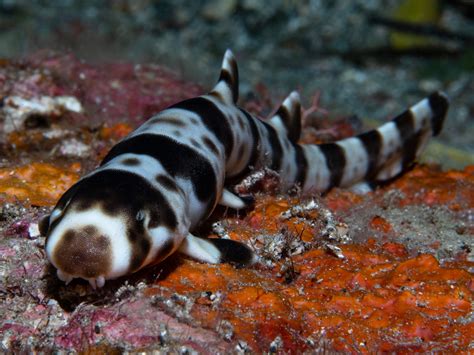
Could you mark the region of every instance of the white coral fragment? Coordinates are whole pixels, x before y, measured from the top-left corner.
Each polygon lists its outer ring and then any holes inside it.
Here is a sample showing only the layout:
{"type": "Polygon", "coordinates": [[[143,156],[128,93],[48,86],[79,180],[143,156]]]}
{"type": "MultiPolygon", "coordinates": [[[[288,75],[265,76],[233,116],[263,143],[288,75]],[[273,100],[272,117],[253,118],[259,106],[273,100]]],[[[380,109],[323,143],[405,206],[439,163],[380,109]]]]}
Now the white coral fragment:
{"type": "Polygon", "coordinates": [[[25,121],[30,117],[37,115],[47,117],[61,116],[65,111],[80,113],[84,110],[81,104],[75,97],[69,96],[56,96],[58,97],[43,96],[35,98],[25,98],[18,96],[9,96],[4,98],[3,113],[4,117],[3,128],[4,133],[8,134],[14,131],[24,129],[25,121]]]}

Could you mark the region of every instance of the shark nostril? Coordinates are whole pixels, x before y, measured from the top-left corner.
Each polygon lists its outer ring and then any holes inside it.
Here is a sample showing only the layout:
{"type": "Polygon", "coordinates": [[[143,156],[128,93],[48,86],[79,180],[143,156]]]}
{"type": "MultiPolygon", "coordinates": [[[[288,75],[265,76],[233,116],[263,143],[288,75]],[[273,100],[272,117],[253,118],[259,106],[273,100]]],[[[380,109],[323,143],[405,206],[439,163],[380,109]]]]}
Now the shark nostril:
{"type": "Polygon", "coordinates": [[[53,263],[62,273],[72,275],[76,277],[91,278],[97,277],[108,274],[111,268],[112,258],[110,241],[108,237],[101,234],[96,227],[90,225],[79,229],[71,229],[66,231],[58,244],[55,248],[53,254],[53,263]]]}

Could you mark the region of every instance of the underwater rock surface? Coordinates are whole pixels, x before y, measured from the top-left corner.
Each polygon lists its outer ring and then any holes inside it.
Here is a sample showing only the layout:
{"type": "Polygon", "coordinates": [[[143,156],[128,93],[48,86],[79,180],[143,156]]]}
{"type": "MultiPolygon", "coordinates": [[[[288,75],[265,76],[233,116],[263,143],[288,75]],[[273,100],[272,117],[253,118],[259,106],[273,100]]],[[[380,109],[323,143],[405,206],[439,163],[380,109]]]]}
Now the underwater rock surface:
{"type": "MultiPolygon", "coordinates": [[[[291,197],[274,191],[273,175],[264,173],[258,181],[250,179],[238,187],[251,192],[257,184],[256,204],[254,210],[236,215],[219,209],[198,232],[203,235],[236,239],[252,245],[263,260],[263,265],[238,270],[232,265],[206,265],[175,255],[165,262],[125,278],[108,282],[104,288],[94,292],[87,283],[75,280],[68,287],[58,280],[43,254],[44,239],[38,236],[37,219],[52,207],[59,196],[83,174],[93,168],[113,144],[153,113],[175,102],[204,92],[197,85],[180,80],[175,74],[159,66],[135,66],[128,64],[90,65],[70,56],[42,53],[24,62],[4,61],[0,67],[0,97],[21,97],[24,109],[21,118],[8,133],[2,130],[0,177],[0,199],[2,203],[0,218],[0,315],[0,349],[14,351],[49,351],[54,349],[93,351],[145,350],[217,352],[289,352],[324,350],[351,352],[450,352],[473,351],[474,342],[473,310],[474,292],[474,165],[458,170],[443,171],[435,166],[419,165],[392,183],[364,196],[336,188],[323,196],[291,197]],[[53,106],[48,112],[30,108],[41,97],[67,97],[82,108],[73,111],[66,105],[53,106]]],[[[8,101],[0,109],[1,124],[21,116],[10,114],[8,101]]],[[[262,109],[268,102],[247,102],[243,105],[262,109]]],[[[350,135],[350,123],[343,122],[339,124],[350,135]]],[[[311,134],[305,134],[305,140],[315,139],[311,134]]]]}

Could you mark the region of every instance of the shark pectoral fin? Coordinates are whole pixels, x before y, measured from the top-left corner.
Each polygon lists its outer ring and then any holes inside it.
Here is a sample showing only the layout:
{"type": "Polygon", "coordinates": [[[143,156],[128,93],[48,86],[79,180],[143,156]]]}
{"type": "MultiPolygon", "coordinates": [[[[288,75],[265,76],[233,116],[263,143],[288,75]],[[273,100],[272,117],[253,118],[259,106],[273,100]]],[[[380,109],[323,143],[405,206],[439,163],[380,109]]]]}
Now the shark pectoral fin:
{"type": "Polygon", "coordinates": [[[257,261],[257,257],[249,247],[242,243],[228,239],[215,239],[199,238],[189,233],[179,248],[180,252],[188,256],[197,260],[209,263],[233,263],[244,266],[253,264],[257,261]]]}
{"type": "Polygon", "coordinates": [[[221,198],[219,202],[220,205],[238,210],[247,208],[253,205],[255,199],[251,196],[238,196],[226,189],[224,189],[221,198]]]}
{"type": "Polygon", "coordinates": [[[220,258],[221,254],[218,248],[208,241],[210,240],[197,237],[191,234],[188,234],[182,243],[179,249],[180,252],[190,257],[204,262],[211,263],[221,263],[220,258]]]}

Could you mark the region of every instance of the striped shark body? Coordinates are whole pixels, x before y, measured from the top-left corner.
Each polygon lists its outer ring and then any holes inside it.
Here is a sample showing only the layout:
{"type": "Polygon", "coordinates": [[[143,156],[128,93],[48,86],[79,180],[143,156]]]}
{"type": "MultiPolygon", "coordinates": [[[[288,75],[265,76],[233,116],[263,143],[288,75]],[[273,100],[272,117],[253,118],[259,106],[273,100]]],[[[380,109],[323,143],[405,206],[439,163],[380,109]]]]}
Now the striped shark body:
{"type": "Polygon", "coordinates": [[[40,230],[46,237],[46,253],[49,260],[57,269],[57,276],[68,284],[74,277],[88,280],[93,288],[102,287],[107,279],[112,279],[135,272],[145,266],[159,262],[178,251],[198,260],[209,263],[230,262],[246,265],[254,263],[257,259],[252,250],[245,245],[232,240],[199,238],[192,234],[193,229],[213,211],[218,203],[238,210],[248,205],[248,200],[233,193],[228,188],[232,182],[240,181],[254,170],[269,168],[279,173],[283,189],[299,185],[303,193],[327,191],[335,186],[349,187],[359,183],[388,180],[406,170],[418,157],[428,138],[440,132],[449,103],[443,93],[434,93],[379,128],[360,135],[331,143],[316,145],[301,145],[297,143],[301,132],[299,95],[294,91],[285,99],[274,116],[266,120],[260,120],[236,105],[238,97],[238,69],[232,53],[228,50],[225,54],[219,79],[215,87],[208,94],[180,102],[155,115],[111,149],[98,168],[82,178],[61,197],[51,214],[41,221],[40,230]]]}

